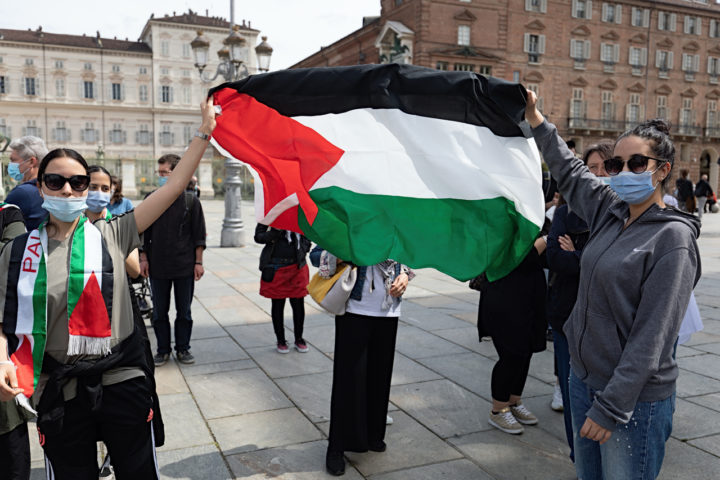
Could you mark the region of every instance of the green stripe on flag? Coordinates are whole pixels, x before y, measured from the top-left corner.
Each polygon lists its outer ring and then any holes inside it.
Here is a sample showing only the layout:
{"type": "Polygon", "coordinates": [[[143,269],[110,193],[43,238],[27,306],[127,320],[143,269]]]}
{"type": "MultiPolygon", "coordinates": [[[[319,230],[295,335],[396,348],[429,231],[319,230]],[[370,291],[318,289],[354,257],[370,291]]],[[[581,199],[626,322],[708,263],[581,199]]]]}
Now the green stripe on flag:
{"type": "Polygon", "coordinates": [[[85,217],[80,217],[78,226],[72,237],[71,244],[71,254],[68,285],[68,318],[71,318],[73,311],[79,300],[84,288],[85,282],[84,276],[85,268],[85,217]]]}
{"type": "Polygon", "coordinates": [[[485,271],[490,282],[511,272],[523,259],[530,249],[539,231],[539,227],[518,213],[513,202],[503,197],[482,200],[430,199],[360,194],[337,187],[310,190],[311,197],[320,211],[311,227],[301,209],[298,222],[306,236],[340,258],[362,265],[372,265],[390,258],[416,268],[433,267],[463,282],[485,271]]]}
{"type": "Polygon", "coordinates": [[[43,254],[40,260],[32,297],[33,309],[33,321],[32,334],[34,343],[32,348],[33,364],[34,388],[36,388],[42,369],[46,340],[46,307],[47,285],[46,262],[43,254]]]}

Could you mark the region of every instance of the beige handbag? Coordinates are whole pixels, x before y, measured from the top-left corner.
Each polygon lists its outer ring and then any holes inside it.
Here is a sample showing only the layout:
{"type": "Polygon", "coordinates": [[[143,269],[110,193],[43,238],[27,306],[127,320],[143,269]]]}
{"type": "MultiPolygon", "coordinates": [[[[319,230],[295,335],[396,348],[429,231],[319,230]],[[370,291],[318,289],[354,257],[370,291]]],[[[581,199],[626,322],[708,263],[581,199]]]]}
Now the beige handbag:
{"type": "Polygon", "coordinates": [[[343,315],[345,312],[346,304],[354,287],[357,277],[357,268],[349,265],[345,265],[340,269],[330,278],[323,278],[317,273],[314,274],[307,288],[308,292],[315,302],[328,312],[337,315],[343,315]]]}

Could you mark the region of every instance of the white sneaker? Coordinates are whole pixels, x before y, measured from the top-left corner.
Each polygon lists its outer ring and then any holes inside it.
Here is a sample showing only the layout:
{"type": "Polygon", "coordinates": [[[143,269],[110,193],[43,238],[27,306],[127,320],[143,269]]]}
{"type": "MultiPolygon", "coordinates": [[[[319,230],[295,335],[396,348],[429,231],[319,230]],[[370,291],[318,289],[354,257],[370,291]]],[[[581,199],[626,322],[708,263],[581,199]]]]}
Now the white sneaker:
{"type": "Polygon", "coordinates": [[[506,433],[513,434],[520,434],[524,432],[523,426],[516,419],[511,411],[510,407],[505,407],[496,414],[491,411],[489,416],[488,423],[493,426],[506,433]]]}
{"type": "Polygon", "coordinates": [[[390,425],[394,423],[394,422],[393,418],[388,415],[386,417],[386,425],[390,425]]]}
{"type": "Polygon", "coordinates": [[[560,387],[557,382],[554,387],[554,391],[553,396],[551,403],[551,409],[558,412],[562,412],[564,409],[562,394],[560,387]]]}

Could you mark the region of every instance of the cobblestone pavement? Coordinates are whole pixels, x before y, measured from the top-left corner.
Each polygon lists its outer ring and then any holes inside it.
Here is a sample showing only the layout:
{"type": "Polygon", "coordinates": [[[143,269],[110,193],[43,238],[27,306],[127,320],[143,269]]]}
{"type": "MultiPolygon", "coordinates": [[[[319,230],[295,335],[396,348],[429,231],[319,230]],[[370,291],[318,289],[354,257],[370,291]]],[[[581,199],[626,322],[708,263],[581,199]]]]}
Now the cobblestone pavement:
{"type": "MultiPolygon", "coordinates": [[[[205,258],[206,276],[196,285],[192,350],[197,362],[191,366],[179,365],[174,359],[156,372],[166,431],[166,444],[157,451],[162,479],[329,479],[323,468],[329,413],[334,331],[333,318],[316,307],[308,296],[305,336],[310,345],[309,353],[276,354],[269,312],[270,301],[259,296],[258,246],[251,242],[255,224],[251,205],[244,205],[247,247],[219,249],[223,202],[205,201],[209,238],[205,258]]],[[[497,355],[489,341],[479,342],[475,326],[478,296],[465,285],[433,270],[420,270],[408,289],[399,328],[390,406],[394,423],[388,427],[385,453],[350,454],[345,478],[383,480],[418,479],[575,479],[565,443],[562,416],[549,408],[554,383],[552,344],[545,352],[534,355],[524,397],[526,405],[539,417],[539,424],[514,437],[489,427],[486,417],[490,408],[490,373],[497,355]]],[[[720,296],[720,214],[707,215],[700,243],[704,274],[695,292],[706,329],[678,348],[680,372],[673,434],[668,444],[662,479],[720,479],[720,296]]],[[[43,478],[41,449],[33,444],[33,478],[43,478]]],[[[286,325],[292,326],[289,304],[286,308],[286,325]]]]}

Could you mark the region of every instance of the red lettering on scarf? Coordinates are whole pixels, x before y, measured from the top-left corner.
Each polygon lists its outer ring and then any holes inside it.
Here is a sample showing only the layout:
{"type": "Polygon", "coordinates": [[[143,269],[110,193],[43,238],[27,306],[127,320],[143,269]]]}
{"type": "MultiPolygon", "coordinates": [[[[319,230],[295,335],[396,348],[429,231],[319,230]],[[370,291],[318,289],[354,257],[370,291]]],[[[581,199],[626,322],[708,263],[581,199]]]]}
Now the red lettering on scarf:
{"type": "Polygon", "coordinates": [[[38,270],[32,268],[33,262],[32,264],[32,259],[29,257],[27,257],[23,259],[22,266],[22,270],[25,272],[29,272],[34,273],[38,270]]]}
{"type": "Polygon", "coordinates": [[[38,251],[41,246],[41,242],[40,244],[39,242],[28,246],[27,249],[28,250],[34,254],[35,256],[39,258],[40,257],[40,253],[38,251]]]}

